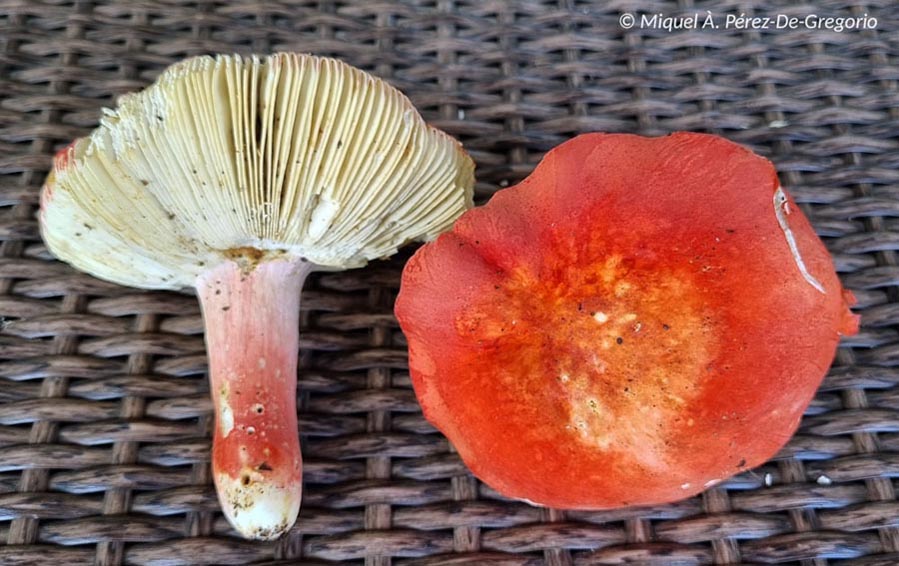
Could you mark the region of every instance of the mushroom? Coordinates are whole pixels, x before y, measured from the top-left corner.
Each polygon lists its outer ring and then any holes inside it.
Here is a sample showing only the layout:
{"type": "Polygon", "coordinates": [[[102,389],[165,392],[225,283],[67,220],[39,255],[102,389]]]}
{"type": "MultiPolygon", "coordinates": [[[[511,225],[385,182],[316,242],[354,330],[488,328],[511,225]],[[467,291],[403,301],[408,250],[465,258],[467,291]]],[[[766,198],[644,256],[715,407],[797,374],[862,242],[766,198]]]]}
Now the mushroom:
{"type": "Polygon", "coordinates": [[[847,309],[853,298],[842,288],[826,249],[801,211],[780,186],[772,163],[729,141],[710,135],[681,133],[659,138],[594,134],[580,136],[550,151],[533,173],[518,186],[497,192],[486,206],[463,213],[451,230],[418,250],[405,269],[395,311],[408,341],[412,381],[426,417],[449,438],[473,473],[504,495],[558,508],[593,509],[668,502],[685,498],[772,457],[792,435],[834,355],[840,336],[857,332],[858,319],[847,309]]]}
{"type": "Polygon", "coordinates": [[[122,97],[116,110],[106,111],[98,129],[59,152],[42,193],[40,219],[43,238],[54,255],[81,270],[119,284],[148,289],[196,288],[204,319],[215,420],[212,461],[214,480],[226,518],[247,538],[274,539],[286,531],[296,520],[301,498],[301,463],[296,410],[296,385],[300,290],[310,271],[354,268],[391,254],[408,241],[433,238],[472,203],[473,163],[453,138],[426,125],[407,98],[385,82],[336,60],[296,54],[278,54],[262,58],[233,56],[196,57],[170,67],[147,90],[122,97]]]}

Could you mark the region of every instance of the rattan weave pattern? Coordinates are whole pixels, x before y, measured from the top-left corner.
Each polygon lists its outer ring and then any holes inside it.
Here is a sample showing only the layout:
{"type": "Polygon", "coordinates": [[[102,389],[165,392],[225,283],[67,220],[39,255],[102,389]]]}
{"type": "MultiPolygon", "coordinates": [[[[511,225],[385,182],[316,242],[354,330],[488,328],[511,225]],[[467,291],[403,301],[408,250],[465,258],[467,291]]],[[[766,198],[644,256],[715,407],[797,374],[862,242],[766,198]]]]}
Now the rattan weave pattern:
{"type": "Polygon", "coordinates": [[[497,0],[71,1],[0,0],[0,426],[0,564],[239,564],[252,563],[404,565],[782,564],[862,566],[899,565],[899,220],[899,7],[891,0],[827,0],[822,2],[497,0]],[[304,506],[297,527],[274,544],[239,541],[218,511],[208,469],[210,414],[199,308],[190,294],[140,292],[100,282],[50,258],[40,240],[35,218],[39,189],[56,148],[91,129],[116,96],[147,85],[166,65],[190,55],[219,52],[260,53],[293,50],[336,56],[380,75],[406,92],[429,121],[461,139],[478,163],[479,196],[524,177],[549,147],[579,132],[602,130],[660,134],[682,129],[716,132],[770,157],[829,245],[843,279],[859,298],[864,330],[845,343],[797,435],[777,459],[692,499],[656,508],[598,512],[564,512],[508,501],[470,477],[446,441],[423,420],[409,385],[403,339],[390,311],[407,254],[351,273],[313,275],[303,295],[300,413],[306,462],[304,506]],[[725,14],[875,16],[877,29],[839,33],[825,30],[622,30],[618,16],[625,12],[675,14],[709,11],[723,20],[725,14]]]}

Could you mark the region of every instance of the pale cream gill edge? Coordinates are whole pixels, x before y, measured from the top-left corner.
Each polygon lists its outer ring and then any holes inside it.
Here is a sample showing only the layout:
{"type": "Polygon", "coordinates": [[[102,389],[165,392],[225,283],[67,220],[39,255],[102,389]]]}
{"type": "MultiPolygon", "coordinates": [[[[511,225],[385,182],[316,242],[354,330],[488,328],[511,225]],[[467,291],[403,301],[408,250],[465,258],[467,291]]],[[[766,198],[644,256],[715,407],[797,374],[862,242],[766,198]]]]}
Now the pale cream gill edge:
{"type": "Polygon", "coordinates": [[[472,204],[473,164],[456,140],[425,124],[406,97],[384,82],[335,60],[295,54],[279,54],[263,59],[228,56],[193,58],[167,69],[147,91],[121,97],[117,111],[107,111],[98,129],[74,148],[74,165],[56,170],[52,202],[46,212],[50,250],[82,269],[119,283],[148,288],[174,288],[190,285],[199,272],[221,259],[224,250],[243,247],[284,250],[326,267],[353,267],[390,254],[409,240],[433,238],[472,204]],[[91,230],[79,230],[75,220],[91,225],[91,230]]]}

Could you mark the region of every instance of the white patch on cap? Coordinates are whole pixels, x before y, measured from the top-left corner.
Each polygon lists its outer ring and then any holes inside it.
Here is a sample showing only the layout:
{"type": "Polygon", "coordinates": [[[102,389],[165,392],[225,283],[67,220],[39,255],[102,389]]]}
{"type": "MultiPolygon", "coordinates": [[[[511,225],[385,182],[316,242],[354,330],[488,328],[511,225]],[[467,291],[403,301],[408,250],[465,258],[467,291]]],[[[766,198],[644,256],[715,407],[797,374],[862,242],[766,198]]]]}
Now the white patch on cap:
{"type": "Polygon", "coordinates": [[[806,281],[817,290],[823,294],[825,293],[823,286],[814,276],[810,274],[801,256],[793,233],[789,226],[786,218],[789,202],[782,188],[779,186],[774,195],[774,210],[779,225],[786,238],[790,251],[799,270],[806,281]]]}
{"type": "Polygon", "coordinates": [[[331,225],[338,211],[339,204],[335,201],[327,198],[322,198],[312,212],[308,230],[308,233],[312,241],[319,239],[327,230],[331,225]]]}

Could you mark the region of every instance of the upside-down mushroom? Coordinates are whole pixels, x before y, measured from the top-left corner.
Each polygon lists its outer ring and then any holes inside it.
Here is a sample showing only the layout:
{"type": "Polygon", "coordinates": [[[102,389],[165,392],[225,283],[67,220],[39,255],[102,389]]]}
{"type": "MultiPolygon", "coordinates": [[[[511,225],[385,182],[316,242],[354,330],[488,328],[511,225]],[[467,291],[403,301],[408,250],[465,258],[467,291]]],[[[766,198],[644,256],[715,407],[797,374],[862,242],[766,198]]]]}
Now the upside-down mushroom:
{"type": "Polygon", "coordinates": [[[553,149],[521,185],[498,192],[486,206],[464,213],[451,230],[420,249],[405,267],[396,313],[408,340],[412,381],[427,418],[449,438],[474,474],[505,495],[555,507],[593,509],[666,502],[687,497],[772,457],[792,435],[831,362],[841,334],[855,334],[858,322],[848,309],[853,297],[842,288],[828,253],[803,214],[780,185],[771,162],[716,136],[681,133],[659,138],[586,134],[553,149]]]}
{"type": "Polygon", "coordinates": [[[40,218],[43,237],[52,254],[93,275],[119,284],[148,289],[177,289],[195,286],[202,306],[216,421],[212,458],[214,480],[225,515],[239,532],[248,538],[273,539],[295,522],[301,499],[301,464],[296,411],[296,384],[300,289],[310,271],[353,268],[389,255],[410,240],[432,238],[472,204],[473,164],[454,139],[426,125],[405,96],[384,82],[336,60],[295,54],[279,54],[263,58],[227,56],[193,58],[169,68],[147,90],[121,98],[117,110],[107,112],[98,129],[60,152],[42,193],[40,218]]]}

